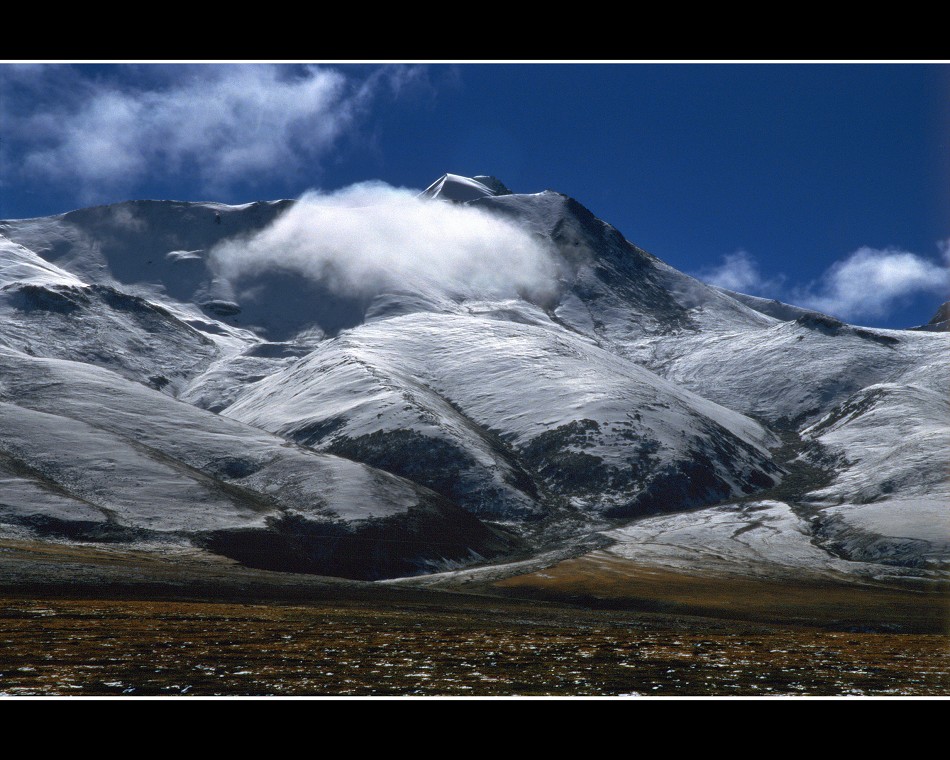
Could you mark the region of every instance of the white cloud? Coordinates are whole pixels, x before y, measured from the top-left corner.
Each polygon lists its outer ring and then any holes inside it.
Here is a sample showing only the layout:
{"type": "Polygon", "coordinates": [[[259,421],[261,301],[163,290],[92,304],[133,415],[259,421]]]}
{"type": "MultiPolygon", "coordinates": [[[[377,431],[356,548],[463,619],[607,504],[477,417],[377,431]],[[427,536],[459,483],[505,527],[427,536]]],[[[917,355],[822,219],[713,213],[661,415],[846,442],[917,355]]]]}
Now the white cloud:
{"type": "Polygon", "coordinates": [[[786,275],[765,277],[754,259],[745,250],[724,256],[721,265],[698,272],[695,276],[705,282],[733,291],[772,298],[832,315],[846,320],[883,318],[918,295],[936,295],[944,300],[950,299],[950,240],[937,242],[942,260],[932,260],[918,254],[893,248],[879,249],[864,246],[833,265],[817,279],[806,285],[786,286],[786,275]]]}
{"type": "Polygon", "coordinates": [[[558,270],[551,254],[538,239],[501,217],[482,210],[441,201],[419,200],[415,191],[393,188],[381,183],[363,183],[330,195],[308,193],[268,228],[246,240],[228,240],[210,254],[216,273],[236,287],[253,287],[253,276],[275,270],[297,273],[341,295],[366,297],[390,290],[407,290],[451,298],[507,298],[522,295],[541,300],[555,291],[558,270]]]}
{"type": "Polygon", "coordinates": [[[842,261],[837,262],[816,282],[797,291],[795,303],[846,319],[883,316],[900,303],[918,294],[933,293],[947,298],[950,287],[950,258],[944,245],[944,265],[939,264],[913,253],[894,249],[861,248],[842,261]]]}
{"type": "Polygon", "coordinates": [[[395,94],[416,76],[413,68],[384,66],[357,82],[337,70],[318,66],[294,67],[275,65],[210,65],[129,69],[127,78],[95,79],[61,67],[7,71],[9,80],[19,88],[17,106],[6,108],[4,116],[24,146],[22,169],[57,182],[76,181],[89,197],[105,190],[127,188],[147,174],[170,175],[181,173],[197,179],[207,191],[215,191],[253,175],[294,174],[305,161],[323,158],[366,110],[375,95],[386,87],[395,94]],[[71,94],[61,98],[44,98],[42,86],[54,80],[71,82],[71,94]],[[20,91],[29,87],[35,98],[31,104],[20,91]]]}
{"type": "Polygon", "coordinates": [[[704,282],[736,292],[752,295],[774,295],[781,287],[784,277],[766,278],[761,272],[757,262],[745,251],[739,250],[732,254],[727,254],[723,256],[722,264],[717,267],[708,268],[699,272],[695,276],[704,282]]]}

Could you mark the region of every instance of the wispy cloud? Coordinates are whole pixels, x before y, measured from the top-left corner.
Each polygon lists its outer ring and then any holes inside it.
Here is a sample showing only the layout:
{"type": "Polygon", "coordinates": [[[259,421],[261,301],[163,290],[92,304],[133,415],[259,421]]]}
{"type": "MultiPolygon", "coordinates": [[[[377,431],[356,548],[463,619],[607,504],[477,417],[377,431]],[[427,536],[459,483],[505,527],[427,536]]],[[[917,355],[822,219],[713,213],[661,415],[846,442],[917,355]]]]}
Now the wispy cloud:
{"type": "Polygon", "coordinates": [[[393,188],[382,183],[362,183],[330,195],[308,193],[270,227],[248,239],[227,241],[212,251],[211,258],[217,273],[239,291],[243,283],[252,288],[256,275],[276,270],[293,272],[320,284],[337,295],[367,297],[391,290],[407,290],[449,298],[504,298],[522,295],[541,300],[555,291],[557,274],[555,261],[539,239],[501,217],[475,208],[438,201],[420,200],[416,191],[393,188]]]}
{"type": "Polygon", "coordinates": [[[319,162],[362,117],[382,91],[396,95],[417,77],[417,68],[388,66],[354,73],[319,66],[239,65],[194,65],[182,66],[129,67],[123,75],[96,76],[90,67],[34,66],[3,67],[1,72],[9,96],[2,112],[9,138],[16,143],[14,170],[56,182],[75,182],[88,200],[107,191],[131,187],[148,174],[171,177],[184,174],[212,193],[253,176],[295,173],[308,162],[319,162]]]}
{"type": "Polygon", "coordinates": [[[910,252],[893,248],[878,249],[865,246],[833,264],[818,278],[808,283],[789,284],[786,275],[764,276],[756,260],[744,250],[723,256],[721,265],[696,272],[695,276],[705,282],[737,292],[777,299],[798,306],[806,307],[847,320],[874,319],[885,317],[916,296],[933,295],[946,299],[950,298],[950,239],[936,243],[941,252],[941,261],[910,252]]]}
{"type": "Polygon", "coordinates": [[[719,266],[705,269],[694,274],[697,278],[707,283],[733,291],[753,295],[773,295],[780,291],[784,280],[784,276],[765,277],[755,259],[745,251],[739,250],[734,253],[724,255],[719,266]]]}
{"type": "Polygon", "coordinates": [[[926,293],[950,298],[950,256],[944,243],[943,265],[911,252],[891,248],[881,249],[862,247],[842,261],[837,262],[825,272],[821,279],[795,291],[793,295],[795,303],[847,319],[872,318],[881,317],[913,296],[926,293]]]}

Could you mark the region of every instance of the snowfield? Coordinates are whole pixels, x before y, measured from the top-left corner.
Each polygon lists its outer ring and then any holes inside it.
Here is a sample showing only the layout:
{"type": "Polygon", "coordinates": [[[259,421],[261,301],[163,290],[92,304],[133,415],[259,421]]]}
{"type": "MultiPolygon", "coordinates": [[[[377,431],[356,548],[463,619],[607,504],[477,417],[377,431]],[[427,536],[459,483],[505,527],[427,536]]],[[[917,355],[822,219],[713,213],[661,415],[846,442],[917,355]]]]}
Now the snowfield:
{"type": "MultiPolygon", "coordinates": [[[[724,505],[681,514],[645,519],[606,534],[615,544],[601,551],[640,563],[690,572],[699,569],[725,575],[771,577],[839,578],[851,576],[873,580],[882,580],[897,576],[910,577],[928,577],[928,554],[935,558],[946,553],[950,536],[946,519],[925,510],[918,532],[927,539],[918,539],[915,547],[909,539],[903,539],[903,550],[877,553],[864,552],[860,558],[846,559],[828,550],[827,541],[816,541],[816,530],[823,519],[816,516],[806,517],[780,501],[753,502],[724,505]]],[[[890,531],[904,529],[905,519],[891,525],[884,519],[874,525],[867,514],[853,522],[864,526],[863,535],[885,535],[890,531]]],[[[844,546],[852,540],[851,552],[855,554],[858,540],[853,534],[837,541],[844,546]]]]}
{"type": "Polygon", "coordinates": [[[347,226],[359,232],[359,214],[376,214],[405,258],[418,234],[446,260],[408,261],[363,289],[344,279],[345,255],[323,247],[319,265],[308,263],[308,240],[295,238],[294,259],[251,258],[262,240],[309,233],[293,200],[227,205],[176,201],[132,201],[44,218],[0,221],[0,535],[136,546],[196,546],[255,567],[372,578],[393,577],[543,555],[607,538],[616,556],[698,572],[872,578],[945,576],[950,558],[948,451],[950,436],[948,336],[939,315],[926,329],[882,330],[850,325],[810,310],[714,288],[671,268],[569,197],[553,191],[514,194],[496,178],[444,175],[422,193],[386,210],[347,209],[347,226]],[[517,285],[485,267],[471,238],[431,237],[455,218],[453,209],[475,209],[470,234],[484,228],[504,261],[506,234],[525,263],[517,285]],[[402,207],[417,226],[396,223],[402,207]]]}
{"type": "Polygon", "coordinates": [[[726,505],[666,517],[646,519],[609,533],[609,537],[618,542],[607,551],[626,559],[684,570],[694,567],[712,568],[724,573],[777,575],[802,571],[819,575],[837,572],[872,574],[883,569],[837,559],[811,542],[811,525],[784,503],[764,501],[737,505],[726,505]]]}
{"type": "MultiPolygon", "coordinates": [[[[322,570],[341,565],[363,568],[363,563],[336,556],[335,545],[346,541],[387,542],[410,526],[436,533],[442,540],[436,553],[418,549],[395,564],[406,569],[417,563],[488,554],[508,540],[413,483],[343,458],[307,451],[247,425],[196,408],[99,368],[59,360],[39,359],[0,349],[0,374],[4,379],[0,400],[0,470],[9,484],[0,503],[0,525],[29,526],[57,537],[124,542],[165,540],[203,544],[260,567],[322,570]],[[281,540],[291,542],[292,557],[269,557],[267,543],[280,547],[281,540]]],[[[367,573],[389,572],[390,559],[375,557],[367,573]]]]}
{"type": "MultiPolygon", "coordinates": [[[[471,482],[472,495],[460,501],[477,513],[504,513],[506,503],[516,507],[524,496],[497,493],[517,488],[517,475],[505,459],[518,458],[522,468],[540,470],[542,486],[571,497],[577,507],[620,514],[638,509],[638,498],[660,499],[649,490],[655,473],[687,468],[699,457],[708,464],[709,487],[725,494],[751,492],[757,479],[770,484],[770,474],[779,475],[766,448],[777,441],[757,423],[682,390],[548,321],[540,311],[532,324],[468,314],[419,313],[366,324],[324,344],[292,366],[257,383],[221,413],[325,450],[339,450],[373,435],[412,431],[457,451],[466,464],[458,478],[471,482]]],[[[682,497],[702,499],[703,493],[682,497]]]]}

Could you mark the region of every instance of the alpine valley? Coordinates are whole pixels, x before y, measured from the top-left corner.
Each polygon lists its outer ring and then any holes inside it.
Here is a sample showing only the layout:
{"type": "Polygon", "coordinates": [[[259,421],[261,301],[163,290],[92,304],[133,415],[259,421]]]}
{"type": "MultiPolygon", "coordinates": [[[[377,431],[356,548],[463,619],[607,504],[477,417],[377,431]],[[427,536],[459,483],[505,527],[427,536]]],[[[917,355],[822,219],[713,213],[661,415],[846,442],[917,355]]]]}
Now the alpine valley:
{"type": "Polygon", "coordinates": [[[232,206],[209,202],[131,201],[48,217],[0,222],[0,540],[8,559],[0,564],[1,585],[70,583],[36,558],[45,551],[107,555],[118,569],[105,580],[159,583],[170,567],[210,567],[223,577],[333,577],[431,593],[486,588],[547,598],[573,567],[571,599],[605,598],[596,579],[657,573],[742,583],[834,584],[928,595],[945,588],[950,568],[950,415],[947,304],[928,325],[901,330],[860,327],[811,310],[711,287],[669,266],[573,199],[559,192],[514,193],[494,177],[444,175],[420,195],[357,205],[302,198],[232,206]],[[10,561],[29,547],[32,565],[10,561]]]}

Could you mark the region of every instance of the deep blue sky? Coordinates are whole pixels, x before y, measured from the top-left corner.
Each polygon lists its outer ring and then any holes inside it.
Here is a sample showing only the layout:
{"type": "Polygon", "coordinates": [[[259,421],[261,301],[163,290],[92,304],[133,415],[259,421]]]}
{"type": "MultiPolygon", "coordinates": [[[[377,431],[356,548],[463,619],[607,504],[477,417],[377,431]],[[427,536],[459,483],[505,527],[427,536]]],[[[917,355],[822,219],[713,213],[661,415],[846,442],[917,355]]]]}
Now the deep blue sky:
{"type": "Polygon", "coordinates": [[[634,242],[682,270],[753,293],[820,308],[861,324],[901,327],[925,322],[949,295],[945,246],[950,236],[950,64],[478,64],[281,66],[260,68],[156,65],[0,66],[0,218],[38,217],[87,205],[137,198],[245,201],[298,196],[308,188],[331,190],[374,178],[396,185],[422,189],[443,173],[494,174],[517,193],[553,189],[571,195],[634,242]]]}

